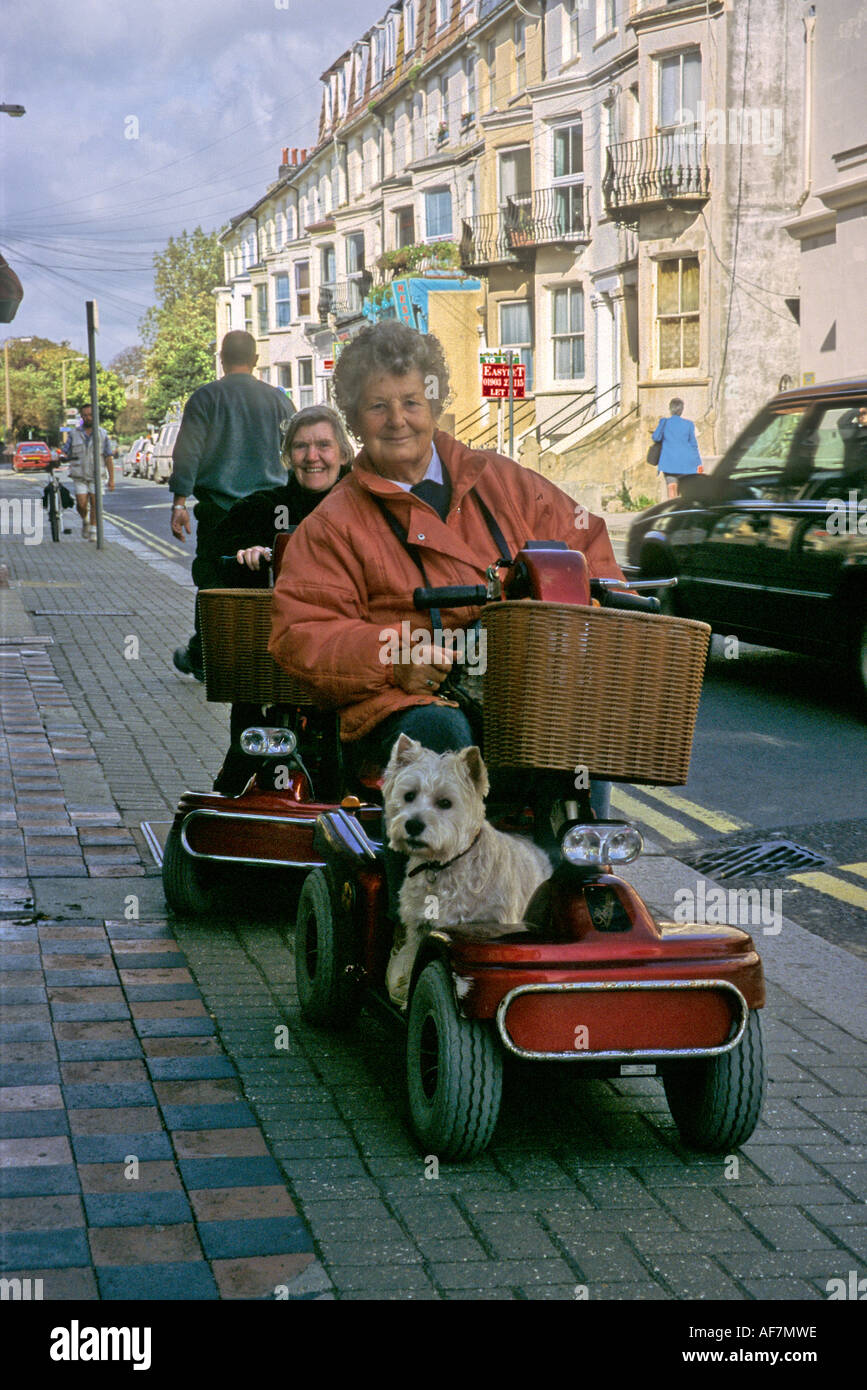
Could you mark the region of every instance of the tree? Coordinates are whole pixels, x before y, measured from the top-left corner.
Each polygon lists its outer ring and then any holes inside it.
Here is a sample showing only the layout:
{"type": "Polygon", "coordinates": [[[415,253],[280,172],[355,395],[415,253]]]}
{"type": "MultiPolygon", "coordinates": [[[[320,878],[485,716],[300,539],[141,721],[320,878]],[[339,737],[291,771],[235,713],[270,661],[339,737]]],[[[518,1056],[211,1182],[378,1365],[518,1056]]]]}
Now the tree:
{"type": "MultiPolygon", "coordinates": [[[[118,415],[125,405],[126,398],[123,384],[114,372],[107,370],[97,363],[97,390],[99,402],[100,424],[108,428],[112,428],[118,415]]],[[[91,387],[88,360],[82,357],[67,364],[67,402],[69,407],[78,409],[91,400],[91,387]]]]}
{"type": "MultiPolygon", "coordinates": [[[[13,436],[20,438],[32,432],[34,436],[56,440],[63,417],[63,379],[65,366],[67,406],[79,408],[90,396],[88,359],[66,342],[60,343],[34,336],[28,341],[14,341],[9,343],[10,397],[13,436]]],[[[124,390],[118,376],[97,364],[97,377],[101,422],[110,429],[124,404],[124,390]]]]}
{"type": "Polygon", "coordinates": [[[199,226],[191,233],[184,232],[177,239],[170,238],[165,250],[154,257],[154,287],[159,303],[147,312],[141,324],[146,353],[146,366],[151,385],[146,402],[147,411],[153,419],[162,419],[172,402],[186,399],[191,392],[214,378],[214,351],[215,317],[213,291],[223,278],[223,259],[216,233],[205,234],[199,226]]]}

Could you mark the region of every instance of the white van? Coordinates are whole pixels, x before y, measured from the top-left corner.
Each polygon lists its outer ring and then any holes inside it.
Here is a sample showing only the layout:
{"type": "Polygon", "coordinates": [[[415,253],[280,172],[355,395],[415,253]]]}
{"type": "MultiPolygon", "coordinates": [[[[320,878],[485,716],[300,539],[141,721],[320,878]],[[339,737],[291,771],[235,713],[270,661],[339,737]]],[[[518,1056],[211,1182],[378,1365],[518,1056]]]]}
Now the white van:
{"type": "Polygon", "coordinates": [[[147,476],[159,483],[167,482],[173,470],[172,454],[180,427],[180,422],[165,423],[161,428],[149,462],[149,466],[147,476]]]}

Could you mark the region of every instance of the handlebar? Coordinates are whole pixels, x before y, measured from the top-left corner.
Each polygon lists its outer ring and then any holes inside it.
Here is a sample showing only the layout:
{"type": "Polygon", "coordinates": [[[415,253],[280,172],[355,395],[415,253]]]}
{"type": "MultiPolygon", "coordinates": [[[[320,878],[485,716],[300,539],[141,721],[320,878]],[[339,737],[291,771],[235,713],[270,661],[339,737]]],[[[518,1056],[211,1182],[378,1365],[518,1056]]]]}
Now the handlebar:
{"type": "Polygon", "coordinates": [[[653,597],[645,597],[602,586],[597,589],[595,581],[591,581],[591,593],[599,602],[602,607],[622,610],[656,614],[660,613],[660,605],[659,600],[653,597]]]}
{"type": "Polygon", "coordinates": [[[466,585],[464,586],[443,586],[435,588],[427,588],[421,587],[414,590],[413,601],[416,608],[423,611],[438,607],[452,608],[466,606],[478,607],[484,605],[488,600],[488,593],[485,585],[466,585]]]}
{"type": "MultiPolygon", "coordinates": [[[[592,579],[590,583],[591,596],[603,607],[654,614],[660,613],[660,603],[656,597],[643,597],[627,590],[642,588],[655,589],[676,585],[676,579],[660,581],[626,581],[602,579],[592,579]]],[[[438,607],[450,609],[461,607],[481,607],[489,601],[490,596],[484,585],[421,587],[414,590],[413,601],[417,610],[426,611],[438,607]]]]}

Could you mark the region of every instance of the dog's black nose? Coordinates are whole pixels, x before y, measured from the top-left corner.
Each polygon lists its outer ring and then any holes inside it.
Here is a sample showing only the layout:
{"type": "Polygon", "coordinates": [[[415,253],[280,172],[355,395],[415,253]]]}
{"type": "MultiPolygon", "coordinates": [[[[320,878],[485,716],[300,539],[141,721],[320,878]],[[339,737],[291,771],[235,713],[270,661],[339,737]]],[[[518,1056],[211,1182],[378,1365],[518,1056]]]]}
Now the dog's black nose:
{"type": "Polygon", "coordinates": [[[405,830],[407,835],[411,838],[418,838],[424,830],[425,826],[424,822],[417,818],[412,818],[405,823],[405,830]]]}

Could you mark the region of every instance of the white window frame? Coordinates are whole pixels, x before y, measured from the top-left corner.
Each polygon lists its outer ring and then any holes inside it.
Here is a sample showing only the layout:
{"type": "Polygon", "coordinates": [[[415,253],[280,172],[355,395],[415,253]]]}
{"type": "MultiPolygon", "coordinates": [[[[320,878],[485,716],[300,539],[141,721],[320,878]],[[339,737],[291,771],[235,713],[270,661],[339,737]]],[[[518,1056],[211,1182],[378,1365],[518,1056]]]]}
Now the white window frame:
{"type": "Polygon", "coordinates": [[[293,284],[296,309],[296,316],[298,320],[312,317],[312,294],[309,256],[293,262],[293,284]],[[306,268],[307,286],[302,286],[300,282],[302,270],[306,268]],[[303,310],[301,301],[303,296],[307,297],[308,304],[306,314],[303,310]]]}
{"type": "Polygon", "coordinates": [[[702,355],[702,317],[701,284],[702,267],[700,254],[685,252],[681,255],[661,257],[656,263],[654,294],[654,330],[655,358],[658,372],[672,372],[697,371],[701,369],[702,355]],[[698,308],[685,310],[681,308],[674,312],[659,313],[659,272],[662,267],[678,266],[679,302],[682,302],[682,264],[685,260],[696,263],[698,270],[698,308]],[[680,343],[680,362],[674,366],[662,366],[661,326],[663,322],[679,321],[681,326],[680,343]],[[694,320],[698,327],[698,348],[695,362],[688,364],[683,363],[683,324],[688,320],[694,320]]]}
{"type": "Polygon", "coordinates": [[[557,383],[583,380],[586,376],[586,300],[583,283],[565,285],[558,285],[550,289],[550,330],[552,345],[552,380],[557,383]],[[564,341],[573,342],[580,341],[582,369],[580,373],[560,376],[557,368],[558,344],[564,341]],[[568,329],[566,333],[557,333],[556,328],[556,309],[557,295],[566,294],[568,329]],[[581,329],[573,331],[571,325],[572,295],[578,295],[581,306],[581,329]]]}
{"type": "Polygon", "coordinates": [[[408,54],[414,50],[416,42],[416,19],[415,0],[406,0],[403,11],[404,21],[404,53],[408,54]]]}
{"type": "Polygon", "coordinates": [[[425,228],[424,242],[428,243],[452,239],[454,235],[454,221],[453,190],[448,184],[424,190],[425,228]],[[435,196],[445,195],[448,199],[450,216],[448,231],[429,232],[429,206],[428,199],[435,196]]]}
{"type": "Polygon", "coordinates": [[[526,394],[533,394],[535,377],[534,364],[533,319],[533,302],[531,298],[526,299],[500,300],[497,305],[499,342],[501,350],[506,351],[518,352],[521,360],[527,368],[526,377],[526,394]],[[503,336],[503,317],[502,310],[517,305],[526,306],[529,325],[529,338],[526,343],[505,343],[503,336]]]}
{"type": "MultiPolygon", "coordinates": [[[[673,62],[679,62],[679,99],[675,114],[682,114],[684,110],[684,67],[686,59],[697,59],[699,70],[699,88],[701,89],[703,75],[702,68],[702,55],[700,47],[694,45],[683,48],[676,52],[661,55],[656,59],[655,106],[656,128],[657,132],[688,131],[696,129],[695,119],[691,122],[674,122],[663,125],[662,120],[662,99],[663,71],[667,65],[673,62]]],[[[698,113],[692,112],[694,119],[698,113]]]]}
{"type": "Polygon", "coordinates": [[[581,40],[582,18],[588,11],[587,0],[563,0],[561,50],[561,63],[579,59],[581,51],[581,40]]]}
{"type": "Polygon", "coordinates": [[[513,21],[513,47],[516,78],[516,91],[519,93],[526,89],[526,21],[521,17],[513,21]]]}
{"type": "Polygon", "coordinates": [[[396,16],[390,16],[384,27],[384,71],[386,75],[394,70],[396,59],[396,16]]]}
{"type": "Polygon", "coordinates": [[[379,86],[382,80],[383,70],[384,46],[381,31],[376,30],[371,36],[371,52],[372,56],[371,77],[371,87],[375,88],[379,86]]]}
{"type": "Polygon", "coordinates": [[[268,284],[259,282],[255,287],[256,317],[256,337],[265,337],[269,330],[269,305],[268,284]]]}
{"type": "Polygon", "coordinates": [[[558,123],[551,131],[551,184],[555,192],[555,203],[559,202],[556,196],[558,190],[568,194],[568,207],[573,210],[571,215],[567,215],[563,231],[571,234],[574,230],[574,199],[576,189],[580,196],[580,225],[583,230],[584,223],[584,189],[585,185],[584,154],[584,140],[583,121],[581,113],[577,113],[570,120],[558,123]],[[558,136],[563,132],[572,130],[577,127],[581,130],[582,171],[577,174],[573,172],[556,175],[556,149],[558,136]]]}
{"type": "Polygon", "coordinates": [[[497,46],[495,40],[489,40],[486,49],[487,83],[487,110],[495,110],[496,102],[496,83],[497,79],[496,64],[496,54],[497,46]]]}
{"type": "Polygon", "coordinates": [[[468,124],[468,118],[475,115],[478,98],[477,83],[478,70],[477,65],[477,58],[469,53],[464,60],[465,97],[464,124],[468,124]]]}
{"type": "Polygon", "coordinates": [[[416,209],[413,204],[404,204],[392,210],[393,221],[393,236],[394,246],[396,250],[402,246],[415,244],[417,230],[417,222],[416,209]],[[412,235],[409,242],[400,242],[400,215],[408,211],[412,213],[412,235]]]}
{"type": "Polygon", "coordinates": [[[440,32],[448,23],[450,17],[451,7],[451,0],[436,0],[436,33],[440,32]]]}
{"type": "Polygon", "coordinates": [[[274,325],[275,329],[282,329],[288,327],[291,322],[291,278],[287,269],[273,274],[274,325]],[[285,296],[278,295],[278,283],[281,278],[285,279],[285,296]],[[285,307],[285,322],[280,322],[280,313],[281,307],[285,307]]]}
{"type": "Polygon", "coordinates": [[[596,9],[596,33],[600,40],[617,30],[617,0],[597,0],[596,9]]]}
{"type": "Polygon", "coordinates": [[[297,358],[298,406],[299,410],[315,404],[315,380],[313,360],[313,356],[306,356],[297,358]],[[309,382],[303,379],[309,375],[309,382]]]}

